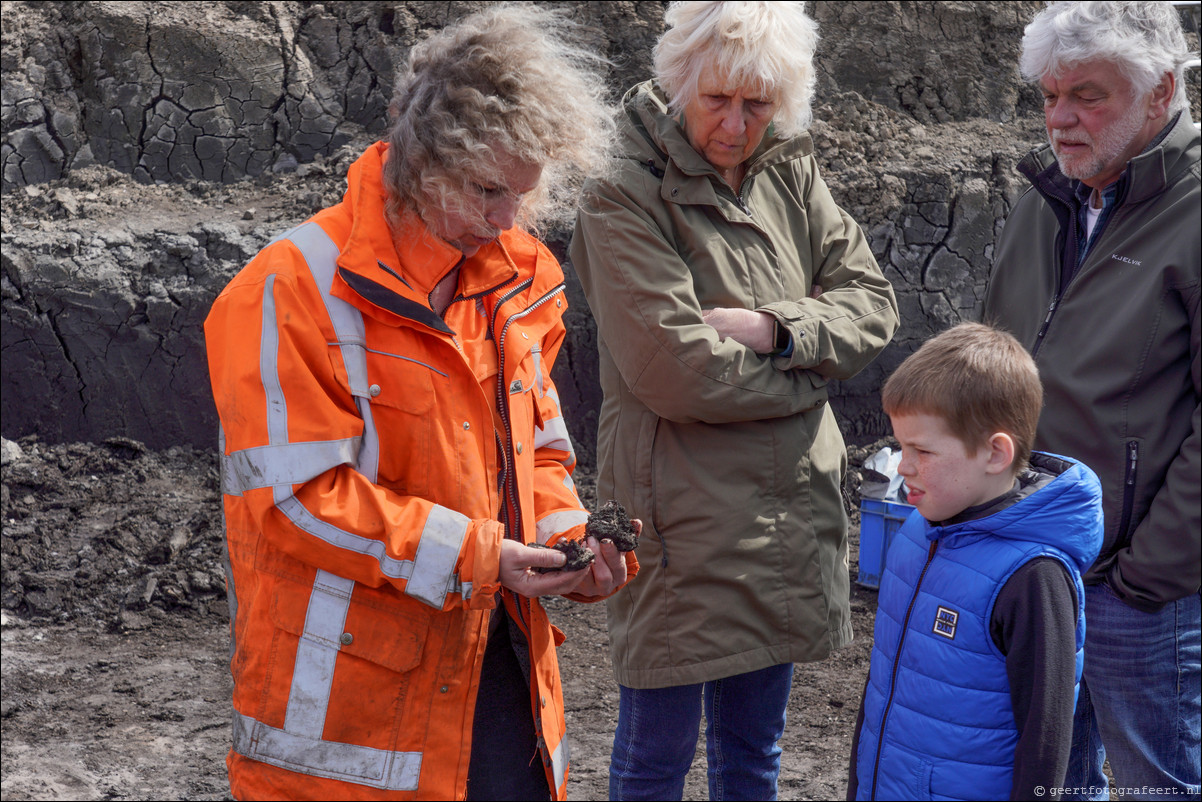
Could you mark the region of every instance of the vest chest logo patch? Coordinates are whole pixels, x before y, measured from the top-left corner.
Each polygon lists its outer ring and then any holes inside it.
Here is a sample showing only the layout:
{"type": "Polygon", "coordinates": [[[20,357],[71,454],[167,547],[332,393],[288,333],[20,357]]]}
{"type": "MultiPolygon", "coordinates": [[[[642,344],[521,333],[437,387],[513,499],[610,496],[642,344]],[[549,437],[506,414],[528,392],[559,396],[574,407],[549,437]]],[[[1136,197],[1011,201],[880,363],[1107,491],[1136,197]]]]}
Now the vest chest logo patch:
{"type": "Polygon", "coordinates": [[[934,633],[949,639],[954,639],[959,614],[955,611],[945,607],[939,606],[936,613],[933,628],[934,633]]]}

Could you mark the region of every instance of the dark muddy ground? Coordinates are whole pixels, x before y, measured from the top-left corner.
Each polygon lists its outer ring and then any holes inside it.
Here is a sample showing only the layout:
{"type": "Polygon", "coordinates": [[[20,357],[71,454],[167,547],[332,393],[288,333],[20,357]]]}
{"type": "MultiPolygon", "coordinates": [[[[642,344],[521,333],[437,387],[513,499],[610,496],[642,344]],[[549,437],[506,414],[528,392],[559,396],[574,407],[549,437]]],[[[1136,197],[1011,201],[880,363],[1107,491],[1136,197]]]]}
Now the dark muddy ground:
{"type": "MultiPolygon", "coordinates": [[[[46,445],[30,437],[16,443],[4,440],[2,619],[2,780],[4,800],[95,799],[229,799],[223,759],[229,744],[229,695],[227,613],[221,565],[222,537],[216,462],[213,453],[180,447],[156,453],[127,438],[95,444],[46,445]]],[[[781,799],[840,799],[845,788],[847,756],[870,646],[875,593],[853,585],[854,643],[823,663],[797,666],[783,748],[781,799]]],[[[616,720],[617,694],[610,668],[603,607],[550,599],[547,607],[568,638],[560,651],[573,760],[568,791],[571,799],[606,799],[609,746],[616,720]]],[[[703,750],[699,752],[686,786],[686,799],[707,799],[703,750]]],[[[591,507],[596,505],[592,477],[580,475],[578,483],[591,507]]],[[[853,528],[852,572],[855,577],[858,539],[853,528]]],[[[862,461],[865,450],[852,449],[852,462],[862,461]]]]}

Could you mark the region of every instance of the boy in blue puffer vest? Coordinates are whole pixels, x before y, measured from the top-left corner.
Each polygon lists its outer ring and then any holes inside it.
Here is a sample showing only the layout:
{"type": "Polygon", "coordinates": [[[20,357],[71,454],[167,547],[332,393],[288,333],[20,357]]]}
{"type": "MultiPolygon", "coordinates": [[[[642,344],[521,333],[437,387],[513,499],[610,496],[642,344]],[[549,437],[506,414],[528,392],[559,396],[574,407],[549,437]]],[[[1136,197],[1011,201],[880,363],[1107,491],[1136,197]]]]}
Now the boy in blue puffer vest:
{"type": "Polygon", "coordinates": [[[884,386],[883,404],[903,453],[899,471],[907,483],[908,501],[916,507],[890,544],[880,587],[869,675],[854,736],[848,799],[1054,799],[1066,773],[1085,629],[1081,572],[1094,562],[1102,542],[1101,488],[1090,468],[1069,458],[1031,451],[1043,398],[1037,368],[1026,350],[1009,334],[972,322],[940,333],[905,360],[884,386]]]}

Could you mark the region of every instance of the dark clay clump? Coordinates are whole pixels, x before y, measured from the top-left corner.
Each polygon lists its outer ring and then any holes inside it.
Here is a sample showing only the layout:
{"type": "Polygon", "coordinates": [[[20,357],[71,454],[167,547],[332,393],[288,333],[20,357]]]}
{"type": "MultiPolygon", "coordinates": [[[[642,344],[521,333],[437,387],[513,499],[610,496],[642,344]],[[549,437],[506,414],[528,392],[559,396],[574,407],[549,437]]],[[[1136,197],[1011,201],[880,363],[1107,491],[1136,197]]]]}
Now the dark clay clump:
{"type": "Polygon", "coordinates": [[[579,570],[588,566],[595,560],[595,553],[579,540],[563,539],[551,547],[564,553],[566,561],[562,567],[556,568],[536,568],[536,572],[543,573],[558,571],[566,571],[570,572],[579,570]]]}
{"type": "Polygon", "coordinates": [[[604,504],[595,512],[589,516],[586,526],[585,534],[601,541],[610,539],[621,552],[633,551],[638,546],[638,536],[635,528],[623,506],[615,500],[611,499],[604,504]]]}

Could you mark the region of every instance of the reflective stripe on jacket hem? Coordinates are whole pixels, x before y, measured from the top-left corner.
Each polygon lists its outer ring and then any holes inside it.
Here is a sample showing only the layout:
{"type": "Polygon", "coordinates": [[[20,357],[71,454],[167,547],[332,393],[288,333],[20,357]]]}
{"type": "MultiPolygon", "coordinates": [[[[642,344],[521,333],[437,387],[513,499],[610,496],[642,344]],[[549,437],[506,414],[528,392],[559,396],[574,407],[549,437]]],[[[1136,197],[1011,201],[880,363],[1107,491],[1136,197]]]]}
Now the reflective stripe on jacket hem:
{"type": "Polygon", "coordinates": [[[251,759],[300,773],[361,784],[388,790],[416,790],[422,757],[421,752],[393,752],[362,746],[322,740],[342,635],[354,588],[354,581],[318,570],[308,603],[303,632],[299,640],[283,729],[274,728],[234,710],[233,750],[251,759]]]}
{"type": "Polygon", "coordinates": [[[417,790],[422,758],[422,752],[389,752],[364,746],[321,740],[271,727],[235,711],[233,730],[233,748],[235,752],[253,760],[295,772],[364,785],[385,790],[412,791],[417,790]]]}

